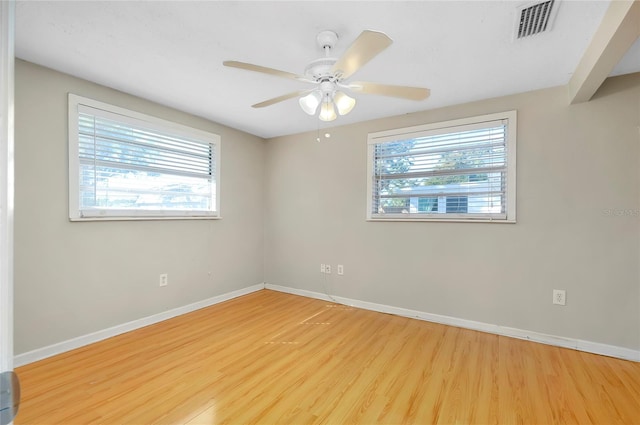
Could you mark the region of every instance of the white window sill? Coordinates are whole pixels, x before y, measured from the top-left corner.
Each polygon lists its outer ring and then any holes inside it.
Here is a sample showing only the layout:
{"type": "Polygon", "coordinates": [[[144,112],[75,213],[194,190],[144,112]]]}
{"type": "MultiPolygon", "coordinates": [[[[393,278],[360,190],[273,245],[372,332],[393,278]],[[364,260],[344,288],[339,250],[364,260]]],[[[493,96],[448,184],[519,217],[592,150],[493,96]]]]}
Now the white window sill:
{"type": "Polygon", "coordinates": [[[469,219],[451,218],[447,219],[425,218],[367,218],[366,221],[371,222],[435,222],[472,223],[492,223],[511,224],[515,224],[517,220],[497,219],[469,219]]]}
{"type": "Polygon", "coordinates": [[[150,220],[154,221],[161,220],[218,220],[223,218],[220,216],[141,216],[139,217],[79,217],[69,218],[69,221],[74,222],[99,221],[145,221],[150,220]]]}

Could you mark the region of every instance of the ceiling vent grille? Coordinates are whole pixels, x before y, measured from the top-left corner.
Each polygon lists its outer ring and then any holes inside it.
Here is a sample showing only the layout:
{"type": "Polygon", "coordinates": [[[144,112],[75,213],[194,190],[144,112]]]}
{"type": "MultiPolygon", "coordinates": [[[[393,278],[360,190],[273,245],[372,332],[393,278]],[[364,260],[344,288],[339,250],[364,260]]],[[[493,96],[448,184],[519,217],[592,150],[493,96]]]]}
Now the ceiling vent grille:
{"type": "Polygon", "coordinates": [[[516,38],[520,39],[541,33],[551,29],[553,19],[556,14],[555,0],[549,0],[533,4],[529,4],[518,8],[519,13],[516,31],[516,38]]]}

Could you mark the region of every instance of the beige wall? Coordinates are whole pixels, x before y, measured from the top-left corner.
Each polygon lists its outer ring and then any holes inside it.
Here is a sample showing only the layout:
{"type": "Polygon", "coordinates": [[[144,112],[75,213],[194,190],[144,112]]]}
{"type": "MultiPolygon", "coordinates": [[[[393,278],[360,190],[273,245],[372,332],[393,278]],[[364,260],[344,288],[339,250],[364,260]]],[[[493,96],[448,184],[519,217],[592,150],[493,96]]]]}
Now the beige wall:
{"type": "Polygon", "coordinates": [[[640,350],[639,218],[640,74],[609,79],[591,102],[569,106],[566,88],[555,88],[330,129],[331,138],[318,144],[315,132],[271,139],[266,146],[265,282],[346,297],[475,321],[640,350]],[[365,222],[367,133],[514,109],[518,110],[517,204],[518,224],[365,222]],[[553,288],[568,290],[566,307],[551,304],[553,288]],[[319,272],[319,263],[333,264],[334,272],[327,277],[319,272]],[[335,274],[336,263],[345,265],[345,276],[335,274]]]}
{"type": "Polygon", "coordinates": [[[140,318],[263,282],[263,227],[261,206],[263,199],[261,183],[264,175],[264,141],[259,138],[98,85],[18,60],[16,64],[15,111],[16,124],[15,261],[15,353],[19,354],[140,318]],[[122,222],[68,222],[67,96],[69,92],[219,134],[222,138],[221,199],[222,220],[132,221],[122,222]],[[169,285],[163,289],[158,286],[159,273],[169,273],[169,285]]]}
{"type": "Polygon", "coordinates": [[[181,112],[22,61],[16,61],[16,85],[15,354],[22,353],[265,281],[269,283],[421,311],[640,350],[640,192],[638,188],[640,149],[640,74],[609,79],[590,103],[568,106],[566,89],[556,88],[335,128],[330,139],[317,144],[315,132],[277,138],[267,141],[181,112]],[[222,220],[97,222],[69,223],[67,207],[67,92],[74,93],[222,135],[222,220]],[[518,109],[518,224],[444,223],[383,223],[365,221],[367,133],[507,110],[518,109]],[[553,288],[567,289],[567,307],[551,305],[553,288]],[[326,276],[319,273],[319,263],[333,264],[335,273],[326,276]],[[169,287],[158,288],[158,274],[169,273],[169,287]],[[345,276],[335,274],[336,264],[345,264],[345,276]]]}

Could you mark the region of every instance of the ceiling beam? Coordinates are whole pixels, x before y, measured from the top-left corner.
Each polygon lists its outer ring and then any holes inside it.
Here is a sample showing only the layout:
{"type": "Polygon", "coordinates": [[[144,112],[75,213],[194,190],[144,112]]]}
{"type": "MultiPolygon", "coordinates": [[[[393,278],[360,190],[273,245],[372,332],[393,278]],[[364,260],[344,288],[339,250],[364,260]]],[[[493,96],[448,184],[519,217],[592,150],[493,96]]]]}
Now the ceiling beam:
{"type": "Polygon", "coordinates": [[[640,0],[612,0],[608,9],[601,23],[568,84],[569,98],[571,104],[589,101],[611,72],[640,35],[640,0]]]}

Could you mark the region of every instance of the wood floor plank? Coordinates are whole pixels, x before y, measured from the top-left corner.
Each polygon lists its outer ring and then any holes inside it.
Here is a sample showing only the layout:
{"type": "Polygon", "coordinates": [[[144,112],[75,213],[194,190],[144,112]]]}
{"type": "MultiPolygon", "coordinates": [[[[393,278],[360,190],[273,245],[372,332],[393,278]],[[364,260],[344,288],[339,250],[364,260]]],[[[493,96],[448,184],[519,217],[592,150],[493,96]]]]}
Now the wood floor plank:
{"type": "Polygon", "coordinates": [[[273,291],[263,290],[18,368],[23,398],[16,424],[283,424],[640,424],[640,364],[621,360],[350,307],[273,291]]]}

